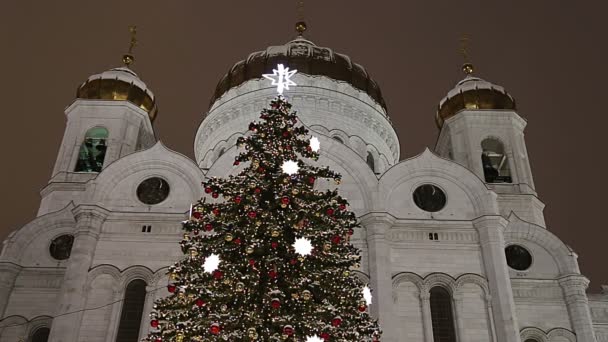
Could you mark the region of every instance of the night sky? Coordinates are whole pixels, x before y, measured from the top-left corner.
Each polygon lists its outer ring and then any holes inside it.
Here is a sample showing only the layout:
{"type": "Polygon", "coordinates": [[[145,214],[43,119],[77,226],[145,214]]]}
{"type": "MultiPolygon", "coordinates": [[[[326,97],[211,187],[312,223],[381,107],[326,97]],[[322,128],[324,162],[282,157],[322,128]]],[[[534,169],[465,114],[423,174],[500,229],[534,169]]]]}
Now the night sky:
{"type": "MultiPolygon", "coordinates": [[[[506,88],[517,100],[519,114],[527,119],[526,140],[537,192],[544,203],[548,228],[577,252],[583,273],[591,279],[593,290],[608,282],[607,252],[608,231],[605,208],[608,188],[606,151],[608,56],[607,1],[379,1],[307,0],[304,12],[309,28],[305,36],[318,44],[346,54],[364,67],[380,85],[401,144],[401,160],[421,153],[425,146],[434,147],[438,132],[433,119],[438,102],[463,76],[460,70],[459,38],[465,33],[471,37],[470,54],[478,76],[506,88]]],[[[234,63],[267,46],[283,44],[296,36],[292,26],[297,19],[295,0],[217,1],[49,1],[5,0],[0,6],[0,45],[2,121],[1,213],[0,238],[32,220],[37,212],[41,190],[50,177],[66,123],[63,111],[74,100],[77,86],[93,74],[121,65],[121,57],[129,45],[128,25],[139,26],[134,69],[155,94],[160,111],[154,127],[158,138],[172,149],[192,157],[194,136],[218,81],[234,63]]]]}

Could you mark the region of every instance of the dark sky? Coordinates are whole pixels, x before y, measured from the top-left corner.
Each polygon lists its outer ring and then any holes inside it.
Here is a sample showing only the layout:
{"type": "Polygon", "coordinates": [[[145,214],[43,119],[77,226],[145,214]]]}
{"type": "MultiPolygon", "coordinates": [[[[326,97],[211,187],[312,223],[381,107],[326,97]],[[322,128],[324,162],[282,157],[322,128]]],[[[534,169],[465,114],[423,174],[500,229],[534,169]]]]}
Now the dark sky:
{"type": "MultiPolygon", "coordinates": [[[[606,146],[608,82],[607,1],[414,1],[308,0],[304,8],[309,28],[306,36],[318,44],[346,54],[366,68],[380,85],[401,142],[401,159],[420,153],[425,146],[434,146],[438,132],[433,119],[438,101],[463,77],[460,72],[459,37],[464,33],[471,35],[471,56],[479,76],[504,87],[516,98],[520,114],[528,120],[526,139],[538,195],[546,204],[545,213],[549,229],[577,251],[583,272],[591,279],[593,289],[608,283],[606,247],[608,239],[605,196],[608,190],[606,146]]],[[[160,111],[155,126],[156,134],[168,147],[193,157],[193,138],[217,82],[233,63],[269,45],[279,45],[294,37],[293,25],[296,20],[296,0],[186,1],[67,1],[4,0],[0,6],[2,132],[0,143],[3,148],[0,207],[2,211],[0,238],[34,218],[39,204],[39,192],[49,179],[65,126],[64,108],[74,100],[76,87],[92,74],[120,65],[120,60],[128,45],[128,25],[137,25],[139,30],[135,70],[157,96],[160,111]]]]}

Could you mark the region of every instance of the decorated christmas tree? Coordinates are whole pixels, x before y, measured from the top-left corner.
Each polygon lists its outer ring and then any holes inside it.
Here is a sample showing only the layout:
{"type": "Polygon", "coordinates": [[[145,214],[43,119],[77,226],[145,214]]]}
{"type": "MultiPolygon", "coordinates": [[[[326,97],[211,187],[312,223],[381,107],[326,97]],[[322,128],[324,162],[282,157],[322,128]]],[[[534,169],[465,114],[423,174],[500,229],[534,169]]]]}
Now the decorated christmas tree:
{"type": "MultiPolygon", "coordinates": [[[[368,287],[351,271],[359,265],[359,251],[348,241],[358,225],[355,215],[348,210],[348,202],[334,190],[315,190],[315,182],[320,179],[333,179],[338,185],[342,176],[330,170],[310,165],[319,158],[319,139],[311,136],[291,109],[291,104],[280,95],[261,114],[260,121],[252,122],[246,135],[236,140],[240,152],[233,163],[243,171],[226,178],[212,178],[203,183],[205,198],[193,205],[190,220],[183,222],[184,236],[180,246],[186,257],[170,267],[169,296],[157,301],[151,316],[151,331],[147,341],[297,341],[301,342],[332,341],[378,341],[380,333],[377,322],[367,314],[371,297],[368,287]]],[[[293,84],[289,78],[294,73],[280,65],[276,73],[279,92],[293,84]]]]}

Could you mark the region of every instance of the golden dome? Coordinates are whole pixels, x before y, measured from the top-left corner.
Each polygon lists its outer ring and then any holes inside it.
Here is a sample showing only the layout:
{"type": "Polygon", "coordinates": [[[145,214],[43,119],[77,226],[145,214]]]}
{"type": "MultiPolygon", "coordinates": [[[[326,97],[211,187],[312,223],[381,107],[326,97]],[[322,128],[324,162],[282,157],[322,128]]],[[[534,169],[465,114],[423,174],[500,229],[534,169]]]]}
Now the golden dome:
{"type": "Polygon", "coordinates": [[[132,70],[127,67],[118,67],[92,76],[77,89],[77,98],[82,99],[108,100],[121,101],[128,101],[147,112],[152,122],[157,117],[157,108],[153,93],[148,89],[146,85],[132,70]]]}
{"type": "Polygon", "coordinates": [[[441,128],[445,120],[455,115],[459,112],[466,109],[473,110],[516,110],[516,106],[514,98],[506,92],[504,88],[493,84],[477,77],[471,75],[473,70],[471,64],[464,64],[463,69],[468,75],[457,84],[455,88],[450,91],[445,98],[441,100],[436,115],[436,122],[439,128],[441,128]]]}

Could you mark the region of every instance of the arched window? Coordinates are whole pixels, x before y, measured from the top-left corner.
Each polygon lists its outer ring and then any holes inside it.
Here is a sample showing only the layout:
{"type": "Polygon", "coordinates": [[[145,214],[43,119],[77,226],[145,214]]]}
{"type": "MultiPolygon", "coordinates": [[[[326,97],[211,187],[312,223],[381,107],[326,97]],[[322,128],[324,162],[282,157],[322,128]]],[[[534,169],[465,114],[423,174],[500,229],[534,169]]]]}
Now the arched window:
{"type": "Polygon", "coordinates": [[[375,163],[373,155],[372,156],[371,152],[368,152],[366,161],[368,165],[373,172],[375,172],[375,163]]]}
{"type": "Polygon", "coordinates": [[[511,183],[512,181],[509,165],[506,154],[505,154],[503,145],[499,140],[492,138],[487,138],[481,142],[482,152],[481,158],[484,173],[485,181],[489,183],[511,183]]]}
{"type": "Polygon", "coordinates": [[[338,136],[334,136],[333,139],[343,144],[344,144],[343,140],[339,137],[338,136]]]}
{"type": "Polygon", "coordinates": [[[86,132],[84,141],[81,145],[75,170],[75,172],[100,172],[102,168],[106,153],[107,146],[106,144],[108,136],[108,130],[102,127],[95,127],[90,129],[86,132]]]}
{"type": "Polygon", "coordinates": [[[116,342],[134,342],[138,341],[139,333],[146,294],[146,284],[143,280],[137,279],[129,283],[126,288],[120,320],[116,342]]]}
{"type": "Polygon", "coordinates": [[[50,331],[51,330],[47,327],[42,327],[35,330],[35,331],[32,335],[30,341],[33,342],[47,342],[49,337],[50,331]]]}
{"type": "Polygon", "coordinates": [[[437,286],[430,289],[430,302],[432,323],[433,335],[433,340],[436,342],[456,342],[454,323],[452,308],[452,301],[450,293],[442,287],[437,286]]]}

